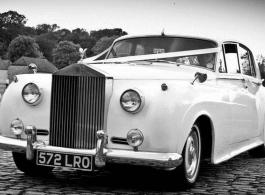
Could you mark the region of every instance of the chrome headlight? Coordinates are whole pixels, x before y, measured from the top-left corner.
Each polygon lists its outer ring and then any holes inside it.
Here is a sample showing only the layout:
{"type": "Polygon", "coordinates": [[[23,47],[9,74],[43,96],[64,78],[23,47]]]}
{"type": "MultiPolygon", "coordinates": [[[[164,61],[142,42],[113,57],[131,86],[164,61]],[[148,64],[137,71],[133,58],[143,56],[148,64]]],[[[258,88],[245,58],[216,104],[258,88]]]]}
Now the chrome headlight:
{"type": "Polygon", "coordinates": [[[25,85],[22,91],[22,96],[24,101],[30,105],[36,105],[40,103],[43,97],[42,90],[34,83],[27,83],[29,84],[25,85]]]}
{"type": "Polygon", "coordinates": [[[122,108],[126,111],[134,114],[140,112],[144,105],[144,97],[143,95],[139,90],[135,89],[130,89],[128,90],[127,90],[121,95],[120,102],[122,108]]]}
{"type": "Polygon", "coordinates": [[[14,119],[11,123],[10,127],[11,131],[15,134],[13,135],[19,135],[23,132],[24,128],[24,126],[21,120],[17,118],[18,119],[14,119]]]}

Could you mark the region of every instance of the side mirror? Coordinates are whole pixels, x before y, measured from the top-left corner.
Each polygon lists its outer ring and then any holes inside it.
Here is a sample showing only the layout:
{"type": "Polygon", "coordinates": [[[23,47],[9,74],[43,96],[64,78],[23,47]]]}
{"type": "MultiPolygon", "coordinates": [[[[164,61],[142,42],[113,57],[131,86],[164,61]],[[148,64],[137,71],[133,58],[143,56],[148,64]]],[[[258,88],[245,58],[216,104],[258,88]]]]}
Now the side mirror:
{"type": "Polygon", "coordinates": [[[205,82],[207,79],[207,74],[203,73],[201,73],[197,72],[195,75],[195,76],[198,75],[198,78],[201,83],[205,82]]]}
{"type": "Polygon", "coordinates": [[[196,79],[197,80],[198,79],[200,83],[202,83],[206,81],[207,79],[207,74],[198,72],[195,73],[195,79],[190,83],[193,85],[196,79]]]}

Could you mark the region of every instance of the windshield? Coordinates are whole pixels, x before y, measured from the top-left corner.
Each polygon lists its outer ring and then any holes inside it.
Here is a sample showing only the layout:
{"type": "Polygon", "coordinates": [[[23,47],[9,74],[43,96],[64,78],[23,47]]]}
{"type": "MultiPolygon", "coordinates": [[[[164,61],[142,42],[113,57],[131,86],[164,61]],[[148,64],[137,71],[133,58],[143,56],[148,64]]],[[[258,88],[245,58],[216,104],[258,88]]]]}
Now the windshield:
{"type": "MultiPolygon", "coordinates": [[[[147,37],[133,38],[119,41],[114,44],[106,59],[119,58],[131,56],[136,56],[152,54],[160,54],[165,53],[185,51],[194,50],[215,48],[218,47],[216,43],[208,40],[196,39],[192,38],[174,37],[168,37],[161,36],[157,37],[147,37]]],[[[204,54],[188,56],[175,57],[165,58],[161,59],[161,60],[189,65],[201,66],[207,68],[214,69],[215,62],[215,58],[216,54],[214,53],[207,53],[209,54],[204,54]]]]}

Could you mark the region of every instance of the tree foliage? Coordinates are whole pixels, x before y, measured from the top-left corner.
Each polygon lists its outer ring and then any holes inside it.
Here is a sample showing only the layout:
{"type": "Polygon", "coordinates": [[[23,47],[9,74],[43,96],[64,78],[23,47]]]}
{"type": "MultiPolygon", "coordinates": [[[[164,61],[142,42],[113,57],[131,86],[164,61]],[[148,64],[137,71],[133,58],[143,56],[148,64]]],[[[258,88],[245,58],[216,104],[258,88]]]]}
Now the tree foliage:
{"type": "Polygon", "coordinates": [[[112,29],[101,29],[97,31],[91,31],[91,34],[90,35],[97,38],[97,40],[98,40],[103,37],[111,37],[115,35],[119,37],[120,36],[127,35],[127,32],[126,32],[119,28],[116,28],[112,29]]]}
{"type": "Polygon", "coordinates": [[[27,21],[26,17],[23,15],[18,14],[16,11],[7,11],[9,12],[0,13],[0,22],[1,28],[5,29],[6,31],[9,27],[14,26],[16,27],[21,26],[21,27],[25,25],[27,21]]]}
{"type": "Polygon", "coordinates": [[[27,20],[25,16],[23,15],[21,15],[14,11],[7,11],[9,12],[0,13],[0,42],[2,46],[2,48],[0,51],[0,57],[6,55],[4,54],[8,51],[6,50],[10,42],[20,34],[21,34],[21,31],[26,23],[27,20]]]}
{"type": "Polygon", "coordinates": [[[59,40],[67,40],[67,38],[71,33],[71,31],[67,29],[61,29],[57,31],[56,31],[58,39],[59,40]]]}
{"type": "Polygon", "coordinates": [[[36,32],[38,35],[47,33],[52,32],[53,32],[58,29],[61,28],[56,24],[51,24],[53,25],[45,24],[39,24],[38,26],[37,24],[36,31],[36,32]]]}
{"type": "MultiPolygon", "coordinates": [[[[27,50],[34,50],[32,54],[28,54],[31,52],[25,52],[25,48],[26,42],[22,42],[24,46],[19,46],[23,55],[32,56],[41,56],[41,52],[45,58],[52,62],[53,59],[55,59],[54,63],[60,64],[57,66],[63,66],[68,63],[62,62],[65,60],[61,58],[62,63],[59,63],[59,59],[53,56],[53,52],[58,48],[58,44],[65,41],[71,42],[75,45],[79,45],[79,47],[86,48],[86,57],[90,57],[101,52],[106,48],[108,48],[115,38],[128,34],[120,28],[108,29],[101,29],[97,31],[96,30],[88,32],[82,28],[77,28],[71,31],[67,29],[62,29],[56,24],[39,24],[35,27],[25,26],[27,20],[25,16],[20,14],[15,11],[7,11],[9,12],[0,13],[0,57],[3,59],[8,59],[9,56],[11,61],[17,58],[16,55],[20,56],[19,51],[12,47],[15,44],[10,42],[23,35],[29,37],[30,37],[36,41],[33,45],[37,44],[38,46],[31,48],[32,44],[28,44],[30,48],[27,50]],[[9,47],[10,46],[10,51],[8,51],[9,47]],[[32,55],[35,53],[37,55],[32,55]]],[[[20,38],[14,42],[24,38],[20,38]]]]}
{"type": "Polygon", "coordinates": [[[36,37],[36,42],[39,46],[39,50],[42,52],[44,59],[45,57],[48,61],[52,62],[53,58],[52,53],[53,50],[56,46],[57,42],[54,40],[48,38],[44,35],[40,35],[36,37]]]}
{"type": "Polygon", "coordinates": [[[82,39],[81,37],[79,44],[81,47],[82,48],[86,48],[87,50],[86,49],[86,53],[85,57],[90,57],[94,55],[95,54],[92,49],[96,43],[97,41],[95,37],[83,37],[82,39]]]}
{"type": "Polygon", "coordinates": [[[61,41],[56,47],[53,51],[53,64],[59,69],[60,69],[71,64],[78,62],[78,61],[80,58],[79,54],[79,50],[80,46],[71,42],[67,41],[61,41]]]}
{"type": "Polygon", "coordinates": [[[94,54],[92,50],[93,47],[96,43],[97,39],[94,37],[90,36],[86,30],[77,28],[79,29],[73,29],[72,33],[68,34],[68,36],[66,37],[68,41],[72,41],[73,43],[78,44],[82,47],[80,48],[86,48],[86,57],[89,57],[93,55],[94,54]]]}
{"type": "Polygon", "coordinates": [[[13,40],[10,44],[8,48],[8,58],[12,61],[14,62],[15,61],[21,57],[23,56],[37,58],[43,57],[39,50],[39,47],[35,40],[31,37],[27,36],[19,36],[13,40]]]}
{"type": "Polygon", "coordinates": [[[117,37],[119,36],[115,35],[111,37],[103,37],[97,41],[95,45],[92,49],[92,50],[95,54],[99,54],[111,46],[111,45],[116,38],[119,38],[117,37]]]}
{"type": "Polygon", "coordinates": [[[19,33],[20,35],[31,36],[35,36],[36,35],[36,31],[34,27],[31,27],[25,26],[21,28],[19,33]]]}

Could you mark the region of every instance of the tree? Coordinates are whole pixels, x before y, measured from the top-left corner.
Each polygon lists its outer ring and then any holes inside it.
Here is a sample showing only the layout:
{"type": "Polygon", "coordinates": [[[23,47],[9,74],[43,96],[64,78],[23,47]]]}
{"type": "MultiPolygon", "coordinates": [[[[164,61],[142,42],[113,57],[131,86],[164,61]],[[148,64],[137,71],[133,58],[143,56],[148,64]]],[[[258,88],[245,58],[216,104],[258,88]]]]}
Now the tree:
{"type": "Polygon", "coordinates": [[[54,33],[56,33],[58,38],[60,41],[65,40],[67,40],[67,38],[71,33],[71,31],[67,29],[62,29],[58,30],[54,33]]]}
{"type": "Polygon", "coordinates": [[[101,29],[97,31],[92,31],[90,32],[90,36],[96,37],[97,39],[98,40],[103,37],[111,37],[115,35],[118,36],[128,35],[126,34],[128,33],[119,28],[115,28],[113,29],[101,29]]]}
{"type": "Polygon", "coordinates": [[[27,20],[25,16],[23,15],[21,15],[14,11],[7,11],[9,12],[0,13],[0,24],[1,30],[6,30],[11,27],[22,27],[26,24],[27,20]]]}
{"type": "Polygon", "coordinates": [[[73,32],[71,33],[78,34],[85,36],[83,35],[88,36],[88,33],[85,29],[81,28],[82,29],[78,28],[71,31],[73,32]]]}
{"type": "Polygon", "coordinates": [[[0,42],[0,58],[5,59],[7,59],[7,51],[8,47],[4,42],[0,42]]]}
{"type": "Polygon", "coordinates": [[[111,37],[103,37],[98,40],[95,45],[92,49],[92,50],[94,53],[95,54],[99,54],[111,46],[111,45],[116,38],[117,38],[119,37],[115,35],[111,37]]]}
{"type": "Polygon", "coordinates": [[[78,28],[76,29],[75,29],[65,37],[67,40],[73,42],[75,44],[79,44],[82,48],[86,48],[86,56],[89,57],[93,55],[92,47],[96,44],[96,40],[97,41],[95,37],[91,37],[86,30],[78,28]]]}
{"type": "Polygon", "coordinates": [[[40,35],[36,37],[36,42],[39,46],[39,49],[41,53],[42,51],[44,58],[45,58],[49,61],[52,62],[53,58],[52,53],[53,50],[56,46],[57,42],[54,40],[50,39],[45,36],[45,33],[44,35],[40,35]]]}
{"type": "Polygon", "coordinates": [[[23,56],[37,58],[43,57],[39,50],[39,47],[35,40],[31,37],[21,35],[23,36],[19,36],[13,40],[10,44],[8,48],[8,59],[13,62],[23,56]]]}
{"type": "Polygon", "coordinates": [[[80,58],[79,51],[80,45],[67,41],[60,41],[55,48],[52,53],[53,57],[53,64],[59,69],[60,69],[74,63],[78,62],[80,58]]]}
{"type": "Polygon", "coordinates": [[[92,49],[95,46],[96,42],[97,42],[95,37],[91,37],[89,36],[87,37],[81,38],[80,41],[79,46],[80,44],[81,48],[86,49],[84,48],[88,49],[86,51],[86,55],[84,56],[89,57],[93,56],[94,53],[92,49]]]}
{"type": "Polygon", "coordinates": [[[10,42],[20,34],[21,34],[21,29],[23,28],[27,21],[26,17],[23,15],[21,15],[14,11],[7,11],[9,12],[0,13],[0,41],[2,44],[3,45],[2,48],[5,48],[5,49],[0,51],[0,56],[4,56],[7,51],[6,49],[10,43],[10,42]]]}
{"type": "Polygon", "coordinates": [[[25,26],[21,28],[19,33],[20,35],[31,36],[35,36],[36,35],[36,31],[34,27],[31,27],[25,26]]]}
{"type": "Polygon", "coordinates": [[[71,41],[76,44],[80,44],[81,43],[81,39],[82,39],[90,37],[87,31],[83,29],[78,28],[71,31],[73,32],[67,35],[69,36],[66,37],[68,41],[71,41]]]}
{"type": "Polygon", "coordinates": [[[51,24],[53,25],[45,24],[39,24],[38,26],[37,24],[36,30],[38,35],[47,33],[52,32],[53,32],[58,29],[61,28],[56,24],[51,24]]]}

